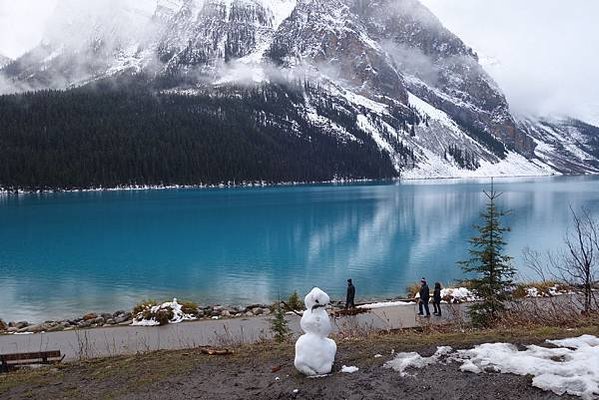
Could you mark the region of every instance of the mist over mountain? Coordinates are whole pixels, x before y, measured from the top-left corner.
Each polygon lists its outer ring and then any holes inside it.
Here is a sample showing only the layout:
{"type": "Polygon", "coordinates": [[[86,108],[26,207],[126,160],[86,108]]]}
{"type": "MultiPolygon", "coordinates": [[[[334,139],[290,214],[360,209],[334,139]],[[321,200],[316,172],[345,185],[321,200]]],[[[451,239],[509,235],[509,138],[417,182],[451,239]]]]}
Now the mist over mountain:
{"type": "Polygon", "coordinates": [[[599,172],[599,131],[595,127],[570,118],[542,119],[514,116],[500,88],[481,66],[478,55],[416,0],[218,0],[100,1],[89,4],[72,0],[60,2],[39,46],[0,69],[0,93],[11,94],[0,98],[0,102],[13,113],[4,113],[7,128],[0,133],[0,140],[11,153],[0,155],[16,164],[0,172],[1,187],[78,187],[137,184],[193,184],[266,180],[270,182],[365,178],[567,174],[599,172]],[[77,152],[94,153],[94,168],[105,172],[83,177],[73,161],[77,152]],[[106,124],[94,122],[93,109],[111,96],[120,105],[104,116],[106,124]],[[171,156],[149,162],[143,155],[151,152],[153,142],[156,149],[171,149],[171,156]],[[17,160],[37,157],[39,161],[15,178],[17,160]],[[36,125],[20,120],[19,102],[36,114],[36,125]],[[249,157],[231,157],[244,142],[252,144],[249,157]],[[45,171],[50,161],[62,166],[59,176],[45,171]],[[66,107],[76,97],[87,106],[82,110],[66,107]],[[122,166],[146,162],[153,165],[139,170],[122,166]],[[293,146],[303,154],[300,163],[287,146],[293,146]],[[171,125],[163,125],[155,115],[165,114],[171,125]],[[140,131],[139,120],[155,121],[140,131]],[[228,164],[235,164],[236,171],[221,173],[228,164]],[[48,89],[60,92],[19,94],[48,89]],[[62,129],[52,129],[60,115],[62,129]],[[226,138],[212,135],[216,131],[227,132],[226,138]],[[186,112],[201,116],[200,120],[186,117],[186,112]],[[142,141],[144,133],[157,140],[142,141]],[[44,150],[42,158],[31,148],[44,150]]]}
{"type": "Polygon", "coordinates": [[[11,60],[10,58],[5,56],[1,54],[0,55],[0,68],[1,68],[8,64],[11,60]]]}

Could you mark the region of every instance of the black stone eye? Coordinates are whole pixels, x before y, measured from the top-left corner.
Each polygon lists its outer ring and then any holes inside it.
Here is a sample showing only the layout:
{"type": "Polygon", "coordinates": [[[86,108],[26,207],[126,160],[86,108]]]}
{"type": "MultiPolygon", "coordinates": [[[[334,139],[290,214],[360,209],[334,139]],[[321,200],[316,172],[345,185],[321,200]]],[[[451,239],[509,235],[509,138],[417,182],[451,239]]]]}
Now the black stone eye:
{"type": "Polygon", "coordinates": [[[317,300],[314,301],[317,303],[319,303],[319,301],[317,300]]]}

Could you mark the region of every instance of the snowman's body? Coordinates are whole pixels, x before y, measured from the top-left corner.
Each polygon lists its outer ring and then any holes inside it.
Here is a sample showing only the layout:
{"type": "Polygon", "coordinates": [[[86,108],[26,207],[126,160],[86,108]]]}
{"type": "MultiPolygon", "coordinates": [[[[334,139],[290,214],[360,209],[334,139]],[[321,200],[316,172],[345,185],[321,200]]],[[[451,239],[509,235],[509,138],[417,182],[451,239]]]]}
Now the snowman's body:
{"type": "Polygon", "coordinates": [[[336,343],[327,337],[331,331],[331,326],[329,317],[325,307],[330,301],[329,296],[324,292],[318,288],[314,288],[305,298],[306,309],[300,321],[300,325],[305,334],[300,337],[296,343],[295,366],[299,371],[308,376],[323,375],[331,372],[337,348],[336,343]]]}

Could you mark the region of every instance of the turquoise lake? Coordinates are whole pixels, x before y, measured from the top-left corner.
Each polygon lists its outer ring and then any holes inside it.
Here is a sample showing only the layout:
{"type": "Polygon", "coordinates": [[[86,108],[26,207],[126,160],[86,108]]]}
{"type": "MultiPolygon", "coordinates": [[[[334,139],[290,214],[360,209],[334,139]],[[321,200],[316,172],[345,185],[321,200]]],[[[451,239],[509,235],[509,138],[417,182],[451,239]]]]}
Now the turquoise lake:
{"type": "MultiPolygon", "coordinates": [[[[490,179],[477,180],[416,181],[386,184],[320,185],[287,187],[71,193],[0,197],[0,319],[37,321],[78,316],[86,312],[112,312],[118,309],[129,309],[141,299],[191,299],[200,303],[241,304],[272,301],[297,289],[302,295],[315,285],[329,292],[334,299],[343,297],[347,278],[353,278],[360,298],[403,296],[407,285],[425,276],[431,281],[449,282],[464,277],[456,262],[467,257],[467,240],[473,233],[484,203],[483,190],[489,188],[490,179]]],[[[495,179],[495,188],[504,193],[498,205],[513,212],[505,221],[513,230],[508,235],[508,252],[513,256],[523,278],[532,277],[522,263],[522,250],[527,247],[541,251],[561,248],[570,220],[569,207],[587,207],[599,217],[599,177],[556,177],[552,178],[495,179]]]]}

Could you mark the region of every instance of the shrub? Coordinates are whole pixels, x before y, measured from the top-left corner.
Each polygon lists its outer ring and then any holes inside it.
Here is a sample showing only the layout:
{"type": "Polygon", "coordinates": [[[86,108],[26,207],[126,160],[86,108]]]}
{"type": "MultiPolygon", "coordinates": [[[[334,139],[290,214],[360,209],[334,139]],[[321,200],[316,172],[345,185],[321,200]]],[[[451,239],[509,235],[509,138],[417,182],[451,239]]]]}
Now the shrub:
{"type": "Polygon", "coordinates": [[[142,301],[133,307],[133,315],[136,315],[140,313],[150,309],[153,306],[157,305],[158,303],[154,300],[147,299],[142,301]]]}
{"type": "Polygon", "coordinates": [[[299,310],[303,310],[304,308],[304,304],[297,292],[298,291],[294,291],[289,297],[287,303],[287,304],[290,309],[289,311],[299,310]]]}
{"type": "Polygon", "coordinates": [[[412,283],[414,284],[410,284],[407,288],[407,292],[408,298],[415,298],[418,293],[420,292],[421,284],[419,283],[412,283]]]}
{"type": "Polygon", "coordinates": [[[151,317],[146,319],[151,319],[152,317],[158,322],[160,326],[167,325],[172,318],[174,317],[174,313],[172,309],[173,308],[168,307],[166,308],[162,308],[158,309],[155,313],[148,312],[149,316],[151,317]]]}
{"type": "Polygon", "coordinates": [[[198,305],[195,303],[191,301],[185,301],[178,304],[182,305],[181,306],[181,311],[185,314],[191,315],[197,317],[198,313],[198,305]]]}

